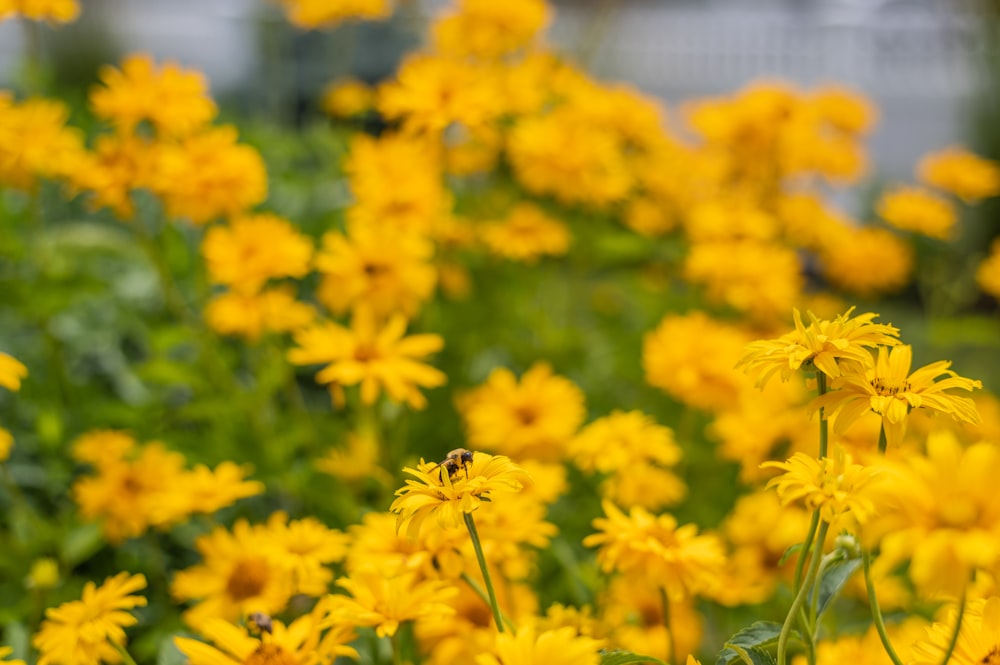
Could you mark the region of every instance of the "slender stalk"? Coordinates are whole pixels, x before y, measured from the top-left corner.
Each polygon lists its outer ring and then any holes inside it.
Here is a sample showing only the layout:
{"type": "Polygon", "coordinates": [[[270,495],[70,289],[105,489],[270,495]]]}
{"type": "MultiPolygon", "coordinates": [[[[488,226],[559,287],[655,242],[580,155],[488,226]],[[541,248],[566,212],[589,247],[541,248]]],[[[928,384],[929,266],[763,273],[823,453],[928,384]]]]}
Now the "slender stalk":
{"type": "MultiPolygon", "coordinates": [[[[463,571],[461,577],[469,586],[482,600],[486,604],[490,604],[488,596],[485,590],[468,573],[463,571]]],[[[512,622],[501,612],[501,617],[506,628],[512,633],[516,633],[516,628],[512,622]]]]}
{"type": "Polygon", "coordinates": [[[496,596],[478,534],[473,517],[471,513],[463,513],[466,526],[470,534],[476,555],[484,580],[488,594],[490,604],[498,632],[504,632],[504,627],[502,615],[500,611],[496,596]]]}
{"type": "MultiPolygon", "coordinates": [[[[778,657],[777,661],[778,665],[787,665],[787,646],[792,624],[798,616],[803,604],[815,582],[821,560],[820,552],[813,553],[808,572],[802,586],[795,598],[782,626],[779,636],[777,653],[778,657]]],[[[818,529],[817,544],[824,542],[830,525],[824,521],[818,529]]]]}
{"type": "Polygon", "coordinates": [[[135,660],[131,656],[124,647],[124,646],[113,641],[112,644],[115,649],[119,654],[126,665],[137,665],[135,660]]]}
{"type": "Polygon", "coordinates": [[[880,432],[879,436],[878,447],[879,454],[885,455],[887,450],[887,440],[885,432],[884,424],[880,428],[880,432]]]}
{"type": "Polygon", "coordinates": [[[659,590],[661,598],[663,617],[663,621],[667,635],[667,657],[666,662],[671,664],[676,663],[676,653],[674,636],[672,630],[670,604],[669,598],[664,587],[660,587],[659,590]]]}
{"type": "MultiPolygon", "coordinates": [[[[819,452],[818,457],[821,459],[827,456],[829,435],[828,421],[825,416],[824,409],[820,407],[819,414],[819,452]]],[[[824,395],[827,391],[827,376],[820,371],[817,371],[817,392],[818,396],[824,395]]]]}
{"type": "Polygon", "coordinates": [[[818,509],[813,512],[808,532],[797,559],[793,581],[796,595],[801,588],[802,577],[805,561],[811,548],[819,525],[820,512],[818,509]]]}
{"type": "Polygon", "coordinates": [[[871,610],[874,624],[886,653],[894,665],[904,665],[902,661],[894,649],[887,633],[884,621],[876,595],[875,589],[871,573],[872,552],[866,548],[862,553],[863,568],[869,603],[871,610]]]}
{"type": "Polygon", "coordinates": [[[955,628],[953,633],[947,650],[942,661],[942,665],[947,665],[954,651],[958,640],[963,619],[966,605],[967,594],[965,588],[963,590],[956,618],[955,628]]]}

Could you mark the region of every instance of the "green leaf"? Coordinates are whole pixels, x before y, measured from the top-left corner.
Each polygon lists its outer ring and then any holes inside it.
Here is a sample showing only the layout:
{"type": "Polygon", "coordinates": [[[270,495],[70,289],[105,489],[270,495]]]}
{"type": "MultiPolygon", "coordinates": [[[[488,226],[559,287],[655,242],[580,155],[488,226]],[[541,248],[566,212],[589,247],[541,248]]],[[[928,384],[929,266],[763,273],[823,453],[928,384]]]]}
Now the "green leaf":
{"type": "Polygon", "coordinates": [[[825,566],[818,586],[819,592],[817,607],[817,618],[822,615],[824,611],[835,596],[846,583],[861,564],[862,560],[860,556],[856,556],[837,560],[825,566]]]}
{"type": "Polygon", "coordinates": [[[67,568],[72,568],[90,558],[99,551],[104,544],[104,540],[100,523],[92,522],[72,529],[64,536],[62,544],[62,560],[67,568]]]}
{"type": "Polygon", "coordinates": [[[798,552],[802,549],[804,543],[797,543],[787,548],[780,559],[777,565],[780,568],[787,561],[789,557],[798,552]]]}
{"type": "Polygon", "coordinates": [[[602,650],[600,653],[601,658],[600,665],[626,665],[636,663],[654,663],[658,665],[668,665],[663,661],[654,657],[638,654],[623,650],[602,650]]]}
{"type": "MultiPolygon", "coordinates": [[[[782,625],[775,622],[758,621],[734,634],[726,643],[716,659],[716,665],[727,665],[738,659],[749,665],[765,665],[774,661],[761,660],[762,655],[771,658],[763,649],[776,645],[781,631],[782,625]]],[[[792,631],[790,637],[798,637],[796,632],[792,631]]]]}
{"type": "Polygon", "coordinates": [[[157,665],[183,665],[188,659],[176,646],[173,639],[165,639],[161,642],[157,657],[157,665]]]}
{"type": "Polygon", "coordinates": [[[775,665],[775,659],[768,652],[755,648],[748,648],[736,647],[732,649],[746,665],[775,665]]]}

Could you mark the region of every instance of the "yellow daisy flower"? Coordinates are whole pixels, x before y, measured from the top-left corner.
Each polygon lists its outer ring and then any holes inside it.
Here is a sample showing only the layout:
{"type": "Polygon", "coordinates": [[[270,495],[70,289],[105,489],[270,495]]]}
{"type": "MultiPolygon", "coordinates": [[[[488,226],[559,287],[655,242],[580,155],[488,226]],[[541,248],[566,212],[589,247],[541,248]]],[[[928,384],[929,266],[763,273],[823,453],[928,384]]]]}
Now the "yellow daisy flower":
{"type": "Polygon", "coordinates": [[[831,284],[847,293],[864,298],[871,299],[877,296],[897,292],[909,282],[914,265],[914,254],[912,246],[894,233],[886,229],[869,226],[858,228],[839,225],[830,226],[822,236],[819,250],[820,268],[823,275],[831,284]]]}
{"type": "Polygon", "coordinates": [[[949,240],[959,219],[954,205],[948,200],[923,189],[915,187],[897,187],[881,196],[876,208],[879,215],[891,225],[902,230],[911,231],[942,240],[949,240]]]}
{"type": "Polygon", "coordinates": [[[537,632],[533,626],[525,626],[517,631],[516,635],[511,633],[499,633],[491,653],[481,654],[476,657],[476,665],[597,665],[600,661],[599,649],[604,646],[605,641],[578,634],[576,628],[570,626],[537,632]]]}
{"type": "Polygon", "coordinates": [[[464,513],[471,513],[480,507],[481,502],[497,500],[493,493],[518,492],[532,482],[527,473],[504,456],[494,456],[475,451],[472,455],[472,461],[464,462],[453,472],[446,465],[423,463],[417,468],[404,468],[404,472],[416,478],[407,480],[405,486],[398,490],[389,511],[398,514],[397,530],[408,523],[408,533],[415,537],[425,519],[434,515],[442,527],[454,526],[462,521],[464,513]]]}
{"type": "Polygon", "coordinates": [[[374,627],[379,637],[394,635],[402,622],[422,619],[448,617],[456,611],[448,604],[450,599],[457,595],[457,589],[449,583],[438,580],[419,581],[415,575],[410,573],[388,577],[379,571],[369,570],[338,579],[337,584],[352,595],[328,595],[321,602],[322,608],[329,613],[332,620],[346,625],[374,627]]]}
{"type": "Polygon", "coordinates": [[[1000,239],[993,241],[990,250],[989,255],[981,262],[976,271],[976,280],[982,290],[996,299],[1000,301],[1000,239]]]}
{"type": "Polygon", "coordinates": [[[333,2],[326,0],[276,0],[284,9],[288,21],[297,27],[303,29],[329,29],[349,20],[381,20],[387,18],[392,14],[394,3],[390,0],[340,0],[333,2]]]}
{"type": "Polygon", "coordinates": [[[218,334],[242,337],[252,342],[258,341],[264,333],[287,333],[304,328],[316,319],[317,313],[315,307],[296,299],[293,285],[288,284],[262,290],[258,293],[246,294],[232,291],[219,294],[207,304],[204,314],[207,325],[218,334]]]}
{"type": "Polygon", "coordinates": [[[324,89],[320,101],[320,106],[323,111],[333,117],[345,119],[359,116],[372,110],[375,102],[375,93],[372,87],[362,81],[352,78],[348,78],[333,82],[324,89]]]}
{"type": "Polygon", "coordinates": [[[820,320],[809,311],[810,325],[804,325],[798,309],[793,310],[795,330],[774,340],[760,340],[749,343],[736,366],[757,376],[757,386],[764,386],[776,373],[780,373],[783,380],[787,380],[793,372],[817,370],[830,377],[841,376],[843,366],[853,371],[872,366],[872,359],[868,348],[883,345],[892,346],[898,344],[898,329],[889,324],[872,323],[879,314],[867,313],[852,317],[853,307],[832,321],[820,320]]]}
{"type": "Polygon", "coordinates": [[[906,428],[907,416],[912,409],[923,408],[952,416],[955,420],[975,424],[980,420],[975,404],[972,399],[951,394],[946,391],[954,389],[971,390],[982,387],[982,382],[961,377],[949,369],[951,362],[939,361],[916,370],[911,375],[912,349],[908,344],[890,348],[880,346],[875,366],[860,372],[845,373],[831,382],[831,391],[814,399],[811,409],[825,408],[828,417],[836,416],[835,432],[842,432],[860,416],[870,409],[881,416],[888,446],[896,446],[901,442],[906,428]]]}
{"type": "Polygon", "coordinates": [[[430,28],[435,48],[441,52],[460,57],[471,56],[486,59],[499,58],[528,46],[534,38],[545,26],[551,18],[551,12],[544,0],[524,0],[514,3],[497,3],[490,0],[460,0],[457,8],[439,17],[430,28]]]}
{"type": "Polygon", "coordinates": [[[288,361],[298,365],[330,363],[315,376],[318,383],[345,386],[360,384],[360,394],[363,404],[373,404],[383,390],[392,401],[407,403],[416,410],[426,407],[426,399],[417,387],[430,388],[442,385],[447,381],[444,373],[417,360],[442,349],[443,339],[437,334],[422,334],[405,336],[406,318],[401,314],[392,315],[382,327],[377,326],[373,310],[369,307],[359,307],[354,314],[350,330],[332,322],[320,323],[299,331],[294,336],[298,347],[288,351],[288,361]]]}
{"type": "Polygon", "coordinates": [[[298,231],[288,220],[271,213],[237,216],[227,224],[212,227],[205,235],[201,247],[211,281],[218,284],[224,284],[237,291],[249,294],[259,292],[269,279],[285,277],[302,278],[310,271],[313,248],[311,239],[298,231]]]}
{"type": "Polygon", "coordinates": [[[27,367],[15,358],[6,353],[0,352],[0,387],[13,391],[17,391],[20,389],[22,380],[27,377],[28,373],[27,367]]]}
{"type": "Polygon", "coordinates": [[[0,22],[12,17],[20,15],[30,20],[39,21],[44,20],[59,23],[68,23],[76,19],[80,11],[78,0],[0,0],[0,22]]]}
{"type": "Polygon", "coordinates": [[[511,260],[534,264],[542,256],[556,256],[565,254],[569,247],[571,237],[566,225],[550,217],[532,204],[518,204],[503,221],[485,223],[479,231],[486,247],[494,254],[511,260]]]}
{"type": "MultiPolygon", "coordinates": [[[[953,665],[993,665],[1000,661],[1000,598],[993,597],[971,601],[965,611],[957,641],[948,662],[953,665]]],[[[910,661],[914,665],[938,665],[942,660],[950,645],[958,616],[957,610],[953,607],[947,612],[945,622],[937,622],[928,630],[926,638],[916,643],[913,647],[914,658],[910,661]]]]}
{"type": "Polygon", "coordinates": [[[328,566],[345,558],[348,550],[348,536],[339,530],[329,528],[315,518],[310,517],[289,521],[288,515],[281,510],[271,515],[265,527],[268,539],[280,550],[278,557],[282,564],[290,570],[295,591],[310,596],[319,596],[326,592],[333,575],[328,566]]]}
{"type": "Polygon", "coordinates": [[[146,587],[146,577],[123,572],[105,580],[100,587],[91,582],[86,582],[80,600],[74,600],[46,610],[45,619],[31,642],[39,651],[38,665],[91,665],[102,662],[117,662],[121,659],[114,645],[124,647],[126,639],[124,628],[134,625],[139,621],[129,610],[148,604],[145,597],[132,594],[146,587]]]}
{"type": "Polygon", "coordinates": [[[969,203],[1000,193],[1000,164],[994,161],[985,159],[959,147],[951,147],[924,156],[918,164],[917,171],[919,178],[927,184],[952,193],[969,203]]]}

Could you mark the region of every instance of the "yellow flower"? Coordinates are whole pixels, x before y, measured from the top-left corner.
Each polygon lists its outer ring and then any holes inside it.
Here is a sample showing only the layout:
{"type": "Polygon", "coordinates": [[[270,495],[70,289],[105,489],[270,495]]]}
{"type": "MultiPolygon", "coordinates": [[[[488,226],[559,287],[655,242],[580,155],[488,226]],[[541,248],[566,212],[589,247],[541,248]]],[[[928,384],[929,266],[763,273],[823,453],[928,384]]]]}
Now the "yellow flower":
{"type": "Polygon", "coordinates": [[[91,106],[98,117],[109,120],[123,133],[132,133],[140,122],[149,121],[160,135],[169,136],[188,135],[200,129],[213,119],[218,109],[209,95],[207,79],[200,72],[184,69],[172,61],[157,67],[149,54],[134,54],[123,60],[120,70],[110,66],[103,66],[99,73],[103,86],[94,88],[90,95],[91,106]]]}
{"type": "Polygon", "coordinates": [[[204,465],[197,465],[193,469],[182,474],[175,485],[169,488],[171,501],[177,504],[176,511],[182,516],[197,513],[212,514],[221,509],[231,505],[240,499],[261,494],[266,489],[262,482],[243,479],[249,472],[248,468],[229,461],[224,461],[212,469],[204,465]]]}
{"type": "Polygon", "coordinates": [[[80,436],[73,441],[71,452],[73,458],[78,461],[90,464],[98,468],[121,461],[135,449],[137,443],[134,437],[128,432],[117,430],[92,430],[80,436]]]}
{"type": "Polygon", "coordinates": [[[913,231],[934,238],[945,240],[949,239],[958,220],[957,213],[951,202],[924,189],[915,187],[898,187],[883,194],[877,205],[877,213],[891,225],[902,230],[913,231]]]}
{"type": "Polygon", "coordinates": [[[348,549],[347,545],[348,537],[341,531],[328,528],[317,519],[310,517],[289,521],[286,513],[278,511],[269,518],[265,528],[269,539],[280,552],[278,556],[282,564],[290,570],[295,592],[317,597],[328,591],[329,583],[332,579],[332,571],[326,566],[344,559],[348,549]]]}
{"type": "Polygon", "coordinates": [[[257,341],[263,333],[285,333],[303,329],[316,319],[317,313],[313,306],[295,299],[294,286],[284,285],[252,294],[244,294],[237,292],[226,292],[217,296],[207,304],[204,314],[206,322],[210,328],[221,335],[241,336],[251,341],[257,341]]]}
{"type": "Polygon", "coordinates": [[[340,314],[359,305],[370,306],[378,317],[385,317],[397,311],[411,318],[419,311],[420,306],[432,296],[436,281],[436,271],[430,261],[434,251],[433,243],[423,237],[412,234],[400,234],[397,229],[385,226],[366,226],[349,223],[347,236],[334,231],[323,235],[323,246],[316,256],[315,268],[323,277],[316,296],[332,313],[340,314]]]}
{"type": "MultiPolygon", "coordinates": [[[[970,601],[963,617],[957,640],[947,662],[956,665],[994,665],[1000,657],[1000,598],[994,597],[970,601]]],[[[943,622],[936,622],[928,630],[925,638],[913,646],[913,665],[928,665],[940,663],[949,649],[958,616],[956,608],[950,607],[943,622]]]]}
{"type": "Polygon", "coordinates": [[[403,402],[418,410],[426,406],[426,399],[417,387],[432,388],[445,384],[446,377],[442,372],[417,360],[442,348],[444,340],[437,334],[422,334],[405,337],[406,319],[402,314],[393,315],[382,328],[377,327],[374,314],[370,308],[364,307],[356,310],[352,320],[352,326],[350,330],[331,322],[313,325],[296,333],[294,337],[298,347],[288,351],[289,361],[298,365],[330,363],[315,376],[318,383],[346,386],[360,384],[360,397],[365,404],[373,404],[383,389],[392,401],[403,402]]]}
{"type": "Polygon", "coordinates": [[[481,228],[480,232],[485,245],[494,254],[513,260],[528,263],[534,263],[543,255],[564,255],[567,251],[572,237],[564,224],[550,217],[532,204],[518,204],[503,221],[486,223],[481,228]]]}
{"type": "Polygon", "coordinates": [[[819,251],[821,272],[833,285],[851,294],[866,298],[872,298],[878,295],[897,292],[908,283],[913,269],[914,261],[912,248],[894,233],[884,229],[872,227],[854,228],[838,225],[825,234],[819,251]]]}
{"type": "Polygon", "coordinates": [[[562,459],[564,446],[575,433],[585,416],[584,394],[575,384],[563,377],[554,375],[550,366],[544,363],[537,363],[522,375],[520,383],[510,370],[499,368],[493,370],[485,383],[460,398],[458,406],[464,422],[469,443],[476,448],[496,451],[519,458],[531,458],[547,461],[562,459]]]}
{"type": "Polygon", "coordinates": [[[404,468],[404,472],[412,475],[415,479],[408,479],[403,487],[396,491],[396,497],[389,510],[397,515],[397,530],[407,523],[409,536],[415,537],[419,534],[421,526],[428,517],[434,516],[441,527],[449,527],[461,523],[463,514],[473,512],[479,508],[482,502],[496,500],[494,493],[516,493],[532,483],[527,473],[504,456],[494,456],[475,451],[471,462],[463,462],[453,474],[447,466],[422,462],[417,468],[404,468]]]}
{"type": "MultiPolygon", "coordinates": [[[[13,651],[12,647],[4,646],[0,646],[0,663],[7,665],[26,665],[25,661],[20,659],[7,659],[7,657],[11,655],[13,651]]],[[[3,20],[3,16],[0,16],[0,20],[3,20]]]]}
{"type": "MultiPolygon", "coordinates": [[[[854,665],[891,665],[892,661],[886,653],[876,629],[872,626],[865,633],[858,635],[848,634],[822,640],[817,644],[816,657],[816,665],[841,665],[848,662],[854,665]]],[[[886,625],[887,634],[902,662],[915,665],[920,661],[915,661],[916,651],[910,646],[926,637],[929,626],[925,618],[912,616],[900,623],[886,625]]],[[[806,665],[807,659],[800,655],[793,659],[793,665],[806,665]]],[[[938,656],[937,665],[943,656],[943,652],[938,656]]],[[[949,660],[949,664],[957,661],[949,660]]]]}
{"type": "Polygon", "coordinates": [[[643,343],[642,363],[647,383],[664,391],[679,402],[701,409],[714,411],[734,406],[746,381],[734,367],[748,338],[747,334],[738,328],[716,321],[700,310],[685,314],[665,316],[654,331],[646,333],[643,343]]]}
{"type": "Polygon", "coordinates": [[[982,290],[996,299],[1000,300],[1000,239],[994,241],[991,247],[989,255],[981,262],[976,271],[976,280],[982,290]]]}
{"type": "Polygon", "coordinates": [[[384,486],[391,482],[391,476],[380,466],[383,456],[377,439],[373,436],[364,433],[357,432],[346,435],[346,447],[330,449],[325,456],[314,461],[316,469],[340,479],[350,482],[364,483],[370,480],[384,486]]]}
{"type": "Polygon", "coordinates": [[[952,147],[924,156],[918,164],[917,171],[919,178],[925,183],[956,195],[968,203],[1000,194],[1000,163],[982,158],[959,147],[952,147]]]}
{"type": "Polygon", "coordinates": [[[56,100],[33,98],[20,103],[14,103],[8,92],[0,90],[0,186],[7,186],[27,191],[36,187],[39,178],[60,178],[72,175],[86,155],[81,134],[78,129],[65,126],[70,112],[64,103],[56,100]]]}
{"type": "Polygon", "coordinates": [[[487,59],[498,58],[523,48],[542,30],[550,19],[550,11],[544,0],[524,0],[508,3],[497,3],[490,0],[460,0],[456,9],[439,17],[430,28],[435,49],[447,54],[461,57],[472,56],[487,59]]]}
{"type": "Polygon", "coordinates": [[[171,594],[178,602],[197,601],[195,605],[183,613],[184,622],[196,628],[207,619],[214,618],[235,621],[249,613],[260,611],[272,616],[283,610],[295,590],[290,570],[282,559],[282,550],[266,528],[251,526],[243,519],[234,525],[231,533],[221,526],[197,539],[194,546],[202,556],[202,563],[175,573],[171,586],[171,594]]]}
{"type": "Polygon", "coordinates": [[[276,0],[284,9],[288,20],[298,28],[309,29],[332,28],[343,22],[353,19],[368,20],[381,20],[389,17],[393,10],[392,0],[338,0],[334,2],[327,0],[276,0]]]}
{"type": "Polygon", "coordinates": [[[80,11],[80,7],[77,0],[0,0],[0,21],[20,15],[28,19],[38,21],[44,20],[59,23],[68,23],[76,19],[80,11]]]}
{"type": "Polygon", "coordinates": [[[807,101],[811,111],[838,130],[850,134],[867,134],[874,125],[878,115],[877,110],[864,96],[854,91],[837,86],[825,86],[812,91],[809,95],[807,101]]]}
{"type": "Polygon", "coordinates": [[[33,561],[28,574],[25,580],[25,586],[32,589],[51,589],[59,585],[60,579],[59,563],[56,559],[49,557],[43,557],[33,561]]]}
{"type": "Polygon", "coordinates": [[[820,320],[809,311],[810,325],[804,325],[798,310],[793,310],[795,330],[774,340],[760,340],[749,343],[737,365],[757,376],[757,386],[763,386],[779,371],[783,380],[787,380],[793,372],[817,370],[832,378],[840,376],[845,369],[855,373],[873,364],[868,348],[883,345],[891,346],[899,343],[897,339],[899,331],[890,324],[872,323],[879,314],[867,313],[852,317],[853,307],[832,321],[820,320]]]}
{"type": "Polygon", "coordinates": [[[457,594],[455,587],[439,580],[419,581],[414,574],[403,574],[389,577],[378,571],[367,571],[338,579],[337,584],[352,595],[328,595],[321,602],[321,606],[329,613],[332,620],[346,625],[375,627],[376,634],[381,637],[394,635],[402,622],[445,617],[454,614],[454,610],[447,602],[457,594]]]}
{"type": "Polygon", "coordinates": [[[636,197],[627,202],[623,214],[622,221],[628,228],[645,237],[654,237],[662,235],[674,229],[677,224],[676,217],[669,207],[651,198],[645,197],[636,197]]]}
{"type": "Polygon", "coordinates": [[[237,143],[237,130],[231,126],[218,126],[184,137],[176,143],[161,143],[156,146],[149,186],[152,191],[162,198],[167,214],[172,217],[183,217],[196,224],[204,224],[219,217],[240,215],[267,197],[267,175],[264,163],[259,153],[252,147],[237,143]]]}
{"type": "Polygon", "coordinates": [[[878,471],[874,468],[851,463],[851,457],[838,447],[834,456],[818,459],[804,453],[797,453],[785,462],[764,462],[761,468],[776,468],[786,472],[768,481],[767,489],[774,487],[783,505],[802,499],[807,510],[819,510],[821,519],[831,524],[848,514],[859,523],[864,523],[876,510],[876,505],[866,491],[878,471]]]}
{"type": "Polygon", "coordinates": [[[146,186],[151,176],[153,149],[148,139],[129,134],[116,133],[97,137],[92,151],[83,158],[69,176],[74,189],[92,194],[89,204],[92,208],[109,207],[121,219],[130,219],[134,214],[134,206],[131,196],[132,191],[146,186]]]}
{"type": "Polygon", "coordinates": [[[357,79],[349,78],[330,83],[324,90],[320,102],[321,109],[334,118],[350,118],[364,114],[372,110],[375,102],[375,93],[371,86],[357,79]]]}
{"type": "Polygon", "coordinates": [[[25,365],[12,356],[6,353],[0,352],[0,387],[13,391],[17,391],[20,389],[22,380],[27,377],[28,371],[25,365]]]}
{"type": "Polygon", "coordinates": [[[329,623],[321,612],[314,611],[298,618],[287,626],[279,620],[272,619],[270,631],[262,632],[259,637],[252,637],[245,626],[236,626],[219,618],[209,618],[196,627],[199,633],[218,646],[213,646],[197,640],[177,636],[173,638],[175,645],[191,665],[313,665],[317,663],[332,663],[339,655],[358,659],[358,652],[346,644],[356,637],[349,628],[335,625],[328,630],[324,630],[329,623]]]}
{"type": "Polygon", "coordinates": [[[597,665],[600,661],[599,649],[605,644],[604,640],[600,640],[578,634],[576,629],[571,626],[537,632],[533,625],[518,629],[517,634],[509,633],[498,634],[492,652],[476,656],[476,665],[597,665]]]}
{"type": "Polygon", "coordinates": [[[121,659],[113,645],[125,646],[125,628],[136,624],[137,620],[130,610],[148,604],[145,597],[132,594],[146,587],[146,580],[142,574],[133,575],[123,572],[105,580],[99,588],[92,582],[86,582],[80,600],[74,600],[46,610],[45,619],[31,642],[39,651],[38,665],[91,665],[102,662],[116,663],[121,659]]]}
{"type": "Polygon", "coordinates": [[[912,347],[901,345],[893,348],[880,347],[875,366],[860,372],[846,373],[830,382],[831,391],[814,399],[812,409],[825,408],[828,417],[836,416],[835,431],[842,432],[861,415],[870,410],[881,415],[888,445],[894,447],[902,441],[909,412],[916,408],[925,408],[952,416],[956,420],[975,424],[979,422],[979,416],[973,400],[946,392],[953,389],[971,390],[982,387],[982,382],[961,377],[949,369],[951,362],[939,361],[916,370],[911,375],[912,347]]]}
{"type": "Polygon", "coordinates": [[[234,218],[226,225],[215,226],[208,230],[202,242],[201,251],[205,259],[210,279],[215,283],[227,285],[239,292],[249,294],[258,292],[269,279],[285,277],[302,278],[309,272],[313,248],[311,239],[298,231],[288,220],[271,213],[262,213],[234,218]]]}
{"type": "Polygon", "coordinates": [[[600,546],[596,559],[604,572],[641,573],[649,583],[662,587],[673,601],[705,592],[713,587],[725,564],[725,556],[721,541],[714,535],[698,535],[697,525],[689,524],[678,527],[676,519],[668,514],[654,515],[639,506],[632,507],[628,516],[608,501],[602,501],[606,517],[594,519],[593,525],[599,531],[584,538],[583,544],[588,547],[600,546]]]}

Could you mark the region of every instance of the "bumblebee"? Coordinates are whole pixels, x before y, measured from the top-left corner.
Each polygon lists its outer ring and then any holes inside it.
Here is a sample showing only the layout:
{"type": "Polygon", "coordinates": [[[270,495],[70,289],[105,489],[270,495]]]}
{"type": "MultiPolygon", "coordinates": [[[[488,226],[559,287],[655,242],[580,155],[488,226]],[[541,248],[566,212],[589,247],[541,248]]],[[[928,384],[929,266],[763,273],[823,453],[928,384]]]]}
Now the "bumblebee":
{"type": "Polygon", "coordinates": [[[258,634],[273,632],[273,624],[270,616],[262,612],[252,612],[247,618],[248,628],[250,628],[251,632],[258,634]]]}
{"type": "Polygon", "coordinates": [[[468,469],[467,465],[472,463],[473,459],[473,452],[462,448],[452,450],[448,453],[444,460],[431,467],[431,471],[441,466],[448,471],[449,478],[454,475],[461,466],[464,470],[468,480],[468,469]]]}

